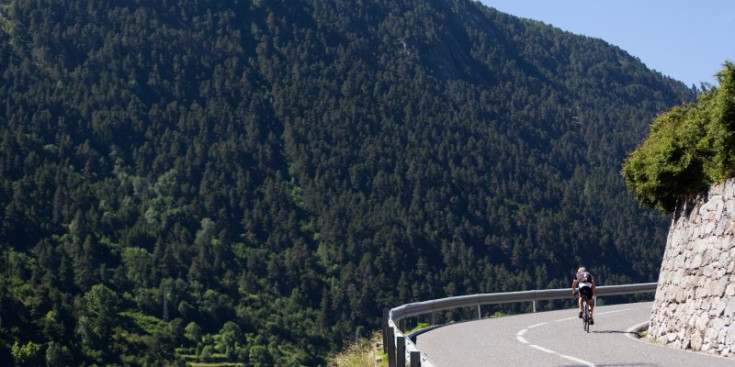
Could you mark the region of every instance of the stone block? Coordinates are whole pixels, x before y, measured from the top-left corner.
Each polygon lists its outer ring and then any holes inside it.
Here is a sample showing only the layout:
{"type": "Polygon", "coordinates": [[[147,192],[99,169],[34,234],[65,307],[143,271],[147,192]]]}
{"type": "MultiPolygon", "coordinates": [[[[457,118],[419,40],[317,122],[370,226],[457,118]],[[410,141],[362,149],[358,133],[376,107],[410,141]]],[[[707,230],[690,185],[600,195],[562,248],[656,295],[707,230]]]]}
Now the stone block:
{"type": "Polygon", "coordinates": [[[710,316],[718,318],[722,316],[727,306],[727,300],[723,298],[718,298],[718,299],[712,303],[711,311],[710,316]]]}
{"type": "Polygon", "coordinates": [[[712,290],[711,295],[716,297],[720,297],[724,296],[726,289],[729,284],[729,277],[721,277],[720,279],[715,282],[712,282],[712,290]]]}
{"type": "Polygon", "coordinates": [[[708,324],[710,320],[708,313],[702,312],[696,319],[694,325],[697,331],[698,330],[702,331],[706,329],[708,324]]]}
{"type": "Polygon", "coordinates": [[[698,300],[709,296],[710,294],[710,289],[712,282],[710,279],[706,279],[706,280],[697,286],[695,293],[695,298],[698,300]]]}
{"type": "Polygon", "coordinates": [[[725,232],[728,226],[728,221],[724,220],[721,217],[717,222],[716,227],[714,230],[713,234],[718,237],[722,236],[725,232]]]}
{"type": "Polygon", "coordinates": [[[734,179],[728,179],[721,185],[722,189],[722,193],[723,197],[725,200],[735,198],[735,186],[734,179]]]}
{"type": "MultiPolygon", "coordinates": [[[[722,235],[731,236],[735,233],[735,223],[731,220],[723,221],[724,224],[725,222],[725,229],[722,235]]],[[[732,204],[733,206],[733,210],[735,210],[735,200],[732,204]]]]}
{"type": "Polygon", "coordinates": [[[702,349],[702,344],[703,342],[702,335],[697,331],[691,333],[690,339],[690,343],[691,349],[697,351],[702,349]]]}
{"type": "Polygon", "coordinates": [[[705,236],[709,236],[713,234],[717,224],[713,221],[709,221],[705,223],[701,233],[699,234],[699,238],[703,238],[705,236]]]}
{"type": "Polygon", "coordinates": [[[708,256],[705,254],[703,257],[704,265],[700,268],[701,272],[701,275],[709,279],[714,277],[716,271],[712,265],[711,267],[709,263],[708,265],[708,256]]]}
{"type": "Polygon", "coordinates": [[[715,341],[716,342],[719,338],[720,334],[726,325],[726,321],[721,318],[713,318],[709,323],[707,328],[705,332],[705,336],[707,340],[715,341]]]}
{"type": "Polygon", "coordinates": [[[686,256],[682,255],[679,255],[674,259],[673,268],[672,270],[683,270],[684,266],[686,262],[686,256]]]}
{"type": "Polygon", "coordinates": [[[713,265],[714,271],[714,277],[717,279],[722,279],[722,278],[726,279],[726,282],[729,282],[729,275],[726,270],[723,266],[719,265],[719,261],[718,259],[717,266],[713,265]]]}
{"type": "Polygon", "coordinates": [[[710,342],[709,344],[706,339],[707,338],[703,338],[701,346],[699,350],[702,352],[709,352],[711,353],[712,346],[710,342]]]}
{"type": "Polygon", "coordinates": [[[673,285],[677,285],[681,284],[684,280],[686,272],[683,268],[680,268],[674,271],[670,271],[668,274],[671,276],[667,277],[668,279],[670,284],[673,285]]]}
{"type": "Polygon", "coordinates": [[[735,327],[730,327],[728,328],[727,333],[725,339],[725,344],[729,346],[734,346],[735,344],[735,327]]]}
{"type": "Polygon", "coordinates": [[[687,311],[699,317],[703,313],[709,312],[710,302],[709,298],[701,297],[693,296],[695,297],[689,299],[687,303],[692,307],[687,311]]]}
{"type": "Polygon", "coordinates": [[[667,309],[668,313],[673,314],[676,312],[678,305],[678,303],[674,302],[672,302],[668,304],[667,309]]]}
{"type": "Polygon", "coordinates": [[[679,324],[678,326],[676,322],[668,322],[667,325],[665,334],[671,334],[676,335],[676,333],[679,329],[680,330],[679,324]]]}
{"type": "Polygon", "coordinates": [[[692,269],[696,269],[700,267],[702,265],[703,261],[703,256],[701,253],[697,253],[691,261],[687,264],[687,268],[692,269]]]}
{"type": "MultiPolygon", "coordinates": [[[[728,301],[727,302],[725,309],[723,311],[723,316],[732,319],[734,315],[735,317],[735,297],[727,297],[723,299],[728,301]]],[[[731,283],[730,287],[734,286],[731,283]]]]}
{"type": "Polygon", "coordinates": [[[717,338],[717,343],[724,346],[726,343],[727,334],[729,329],[729,326],[723,326],[719,331],[717,338]]]}

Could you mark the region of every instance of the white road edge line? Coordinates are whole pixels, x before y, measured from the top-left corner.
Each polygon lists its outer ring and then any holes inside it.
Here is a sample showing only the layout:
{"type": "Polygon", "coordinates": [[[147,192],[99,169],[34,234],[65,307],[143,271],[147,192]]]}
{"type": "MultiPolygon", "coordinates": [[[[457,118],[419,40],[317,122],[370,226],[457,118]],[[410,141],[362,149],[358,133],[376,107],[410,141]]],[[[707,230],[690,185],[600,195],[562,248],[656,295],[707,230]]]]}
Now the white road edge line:
{"type": "Polygon", "coordinates": [[[541,323],[529,326],[527,329],[531,329],[537,327],[547,324],[547,322],[542,322],[544,323],[541,323]]]}
{"type": "MultiPolygon", "coordinates": [[[[560,354],[554,351],[535,344],[530,344],[528,340],[522,336],[530,329],[538,327],[547,324],[547,321],[542,323],[536,324],[529,326],[525,329],[520,330],[516,335],[519,342],[526,344],[533,348],[549,354],[555,355],[586,366],[591,367],[597,367],[594,363],[574,357],[566,355],[560,354]]],[[[598,313],[598,315],[603,315],[629,311],[636,308],[627,308],[625,309],[617,310],[598,313]]],[[[574,320],[579,317],[570,317],[556,320],[553,322],[561,322],[565,321],[574,320]]]]}
{"type": "Polygon", "coordinates": [[[529,344],[529,346],[533,348],[549,354],[556,355],[563,358],[570,360],[574,362],[582,364],[589,367],[597,367],[595,364],[587,361],[570,356],[566,355],[560,354],[554,351],[534,344],[529,344]]]}
{"type": "Polygon", "coordinates": [[[536,349],[546,353],[554,355],[558,355],[558,356],[572,361],[578,363],[582,364],[589,367],[595,367],[597,366],[593,363],[580,359],[566,355],[560,354],[552,350],[533,344],[529,345],[529,346],[536,349]]]}
{"type": "MultiPolygon", "coordinates": [[[[528,327],[517,332],[516,336],[518,341],[531,347],[544,352],[551,354],[557,355],[561,357],[572,361],[578,363],[582,364],[589,367],[597,367],[594,363],[566,355],[560,354],[554,351],[534,344],[530,344],[523,336],[528,330],[537,327],[547,324],[547,322],[542,322],[544,323],[535,324],[528,327]]],[[[625,309],[598,313],[598,315],[602,315],[615,313],[633,310],[634,308],[627,308],[625,309]]],[[[561,322],[565,321],[574,320],[579,317],[570,317],[568,318],[553,320],[556,322],[561,322]]],[[[634,328],[632,328],[627,331],[629,332],[634,328]]],[[[629,334],[628,336],[632,338],[629,334]]]]}
{"type": "Polygon", "coordinates": [[[529,343],[523,336],[528,329],[521,329],[516,335],[518,341],[524,344],[529,344],[529,343]]]}

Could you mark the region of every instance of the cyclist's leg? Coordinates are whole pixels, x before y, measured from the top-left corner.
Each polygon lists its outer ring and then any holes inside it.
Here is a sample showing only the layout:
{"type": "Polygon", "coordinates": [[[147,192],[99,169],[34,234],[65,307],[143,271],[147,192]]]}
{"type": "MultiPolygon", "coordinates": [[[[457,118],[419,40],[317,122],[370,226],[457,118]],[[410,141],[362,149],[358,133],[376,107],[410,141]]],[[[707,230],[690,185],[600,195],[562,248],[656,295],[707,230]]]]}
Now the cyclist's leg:
{"type": "Polygon", "coordinates": [[[589,319],[590,325],[594,325],[593,310],[594,312],[594,298],[591,291],[589,291],[587,299],[588,299],[589,311],[589,319]]]}
{"type": "Polygon", "coordinates": [[[584,295],[580,292],[578,295],[578,307],[580,318],[583,310],[583,299],[584,295]]]}
{"type": "Polygon", "coordinates": [[[589,304],[590,311],[590,315],[591,317],[594,311],[595,303],[595,301],[594,296],[590,295],[588,302],[589,304]]]}

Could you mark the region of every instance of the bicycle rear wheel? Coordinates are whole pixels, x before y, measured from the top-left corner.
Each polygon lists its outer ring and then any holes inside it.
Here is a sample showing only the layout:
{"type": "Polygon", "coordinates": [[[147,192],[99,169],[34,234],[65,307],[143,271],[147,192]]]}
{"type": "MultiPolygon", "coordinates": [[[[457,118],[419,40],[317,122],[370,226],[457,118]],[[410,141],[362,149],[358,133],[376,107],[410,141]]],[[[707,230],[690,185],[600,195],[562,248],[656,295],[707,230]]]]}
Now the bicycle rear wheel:
{"type": "Polygon", "coordinates": [[[585,332],[589,333],[589,308],[587,299],[583,295],[583,328],[585,332]]]}

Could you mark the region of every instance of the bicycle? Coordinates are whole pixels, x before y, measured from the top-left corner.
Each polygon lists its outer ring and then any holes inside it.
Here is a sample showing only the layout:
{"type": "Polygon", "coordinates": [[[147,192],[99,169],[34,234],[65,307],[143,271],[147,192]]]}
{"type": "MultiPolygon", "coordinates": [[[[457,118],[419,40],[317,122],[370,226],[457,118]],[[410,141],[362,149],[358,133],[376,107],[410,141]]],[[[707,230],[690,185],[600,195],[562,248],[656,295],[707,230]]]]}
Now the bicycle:
{"type": "Polygon", "coordinates": [[[590,309],[587,297],[577,292],[576,295],[575,300],[575,304],[579,303],[578,302],[576,297],[582,297],[582,312],[583,330],[588,333],[589,333],[590,320],[590,309]]]}
{"type": "Polygon", "coordinates": [[[590,320],[588,300],[586,296],[582,295],[579,295],[583,297],[582,299],[583,313],[582,317],[583,323],[583,328],[585,332],[589,333],[590,320]]]}

